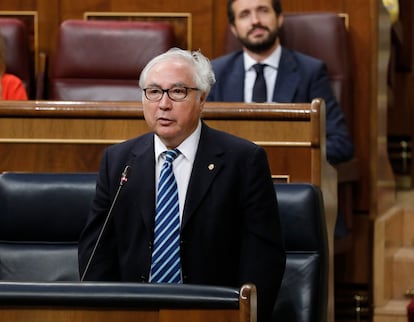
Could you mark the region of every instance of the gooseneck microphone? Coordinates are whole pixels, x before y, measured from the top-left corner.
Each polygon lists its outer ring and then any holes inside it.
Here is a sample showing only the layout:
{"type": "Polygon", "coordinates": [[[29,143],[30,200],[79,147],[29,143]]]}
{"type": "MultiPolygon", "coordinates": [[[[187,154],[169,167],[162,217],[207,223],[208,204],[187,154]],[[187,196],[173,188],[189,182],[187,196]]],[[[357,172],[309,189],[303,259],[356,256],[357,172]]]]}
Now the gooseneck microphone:
{"type": "Polygon", "coordinates": [[[82,282],[84,279],[95,254],[97,248],[99,244],[104,231],[111,215],[113,209],[117,201],[119,193],[120,193],[121,189],[128,180],[128,176],[130,175],[130,171],[131,167],[127,164],[121,175],[119,186],[110,208],[108,212],[102,227],[95,243],[94,247],[88,260],[87,264],[80,280],[82,282]]]}

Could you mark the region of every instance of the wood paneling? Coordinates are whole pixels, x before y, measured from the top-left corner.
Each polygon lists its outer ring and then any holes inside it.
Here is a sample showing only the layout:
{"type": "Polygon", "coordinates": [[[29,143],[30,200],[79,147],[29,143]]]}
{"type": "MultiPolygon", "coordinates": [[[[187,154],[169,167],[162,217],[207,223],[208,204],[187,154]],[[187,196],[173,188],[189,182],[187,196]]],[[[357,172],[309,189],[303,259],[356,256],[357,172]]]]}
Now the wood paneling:
{"type": "Polygon", "coordinates": [[[159,312],[147,310],[119,309],[92,309],[88,308],[82,309],[77,308],[73,309],[67,308],[47,308],[41,307],[37,308],[29,307],[24,307],[20,308],[10,308],[0,309],[0,317],[2,321],[15,322],[40,321],[45,322],[65,322],[69,321],[84,322],[111,322],[115,321],[120,322],[206,322],[214,321],[219,322],[230,322],[251,321],[239,319],[239,312],[236,310],[198,310],[180,309],[162,310],[159,312]]]}

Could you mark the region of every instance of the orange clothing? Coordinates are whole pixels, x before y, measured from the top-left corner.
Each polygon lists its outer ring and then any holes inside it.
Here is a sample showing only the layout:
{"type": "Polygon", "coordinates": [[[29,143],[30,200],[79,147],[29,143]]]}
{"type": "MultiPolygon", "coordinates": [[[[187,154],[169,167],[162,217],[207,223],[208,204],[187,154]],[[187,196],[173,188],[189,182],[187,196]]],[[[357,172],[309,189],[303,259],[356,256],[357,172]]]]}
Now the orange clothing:
{"type": "Polygon", "coordinates": [[[4,73],[1,79],[1,96],[3,100],[27,100],[28,98],[26,90],[24,85],[20,79],[16,76],[11,74],[4,73]]]}

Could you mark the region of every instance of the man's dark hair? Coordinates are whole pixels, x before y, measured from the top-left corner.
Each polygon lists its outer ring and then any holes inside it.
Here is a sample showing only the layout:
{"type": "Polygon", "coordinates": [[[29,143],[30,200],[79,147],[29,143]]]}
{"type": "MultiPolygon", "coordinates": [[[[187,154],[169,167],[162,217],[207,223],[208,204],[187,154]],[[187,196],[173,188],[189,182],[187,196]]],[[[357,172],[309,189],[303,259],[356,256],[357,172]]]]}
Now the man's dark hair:
{"type": "MultiPolygon", "coordinates": [[[[233,10],[232,5],[235,0],[228,0],[227,3],[227,10],[228,20],[230,24],[234,24],[235,19],[235,15],[233,10]]],[[[277,15],[280,15],[282,13],[282,9],[281,2],[280,0],[272,0],[272,6],[275,11],[277,15]]]]}

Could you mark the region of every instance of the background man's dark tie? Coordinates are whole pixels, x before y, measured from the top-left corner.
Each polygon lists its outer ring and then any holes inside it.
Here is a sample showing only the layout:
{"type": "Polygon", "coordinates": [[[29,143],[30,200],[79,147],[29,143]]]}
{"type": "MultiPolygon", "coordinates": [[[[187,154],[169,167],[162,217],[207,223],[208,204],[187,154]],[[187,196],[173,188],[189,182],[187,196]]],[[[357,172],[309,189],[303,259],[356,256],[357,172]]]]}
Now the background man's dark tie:
{"type": "Polygon", "coordinates": [[[252,101],[260,103],[268,101],[267,100],[267,92],[266,83],[263,71],[264,71],[265,64],[262,64],[258,63],[252,66],[255,68],[257,74],[253,89],[252,101]]]}

